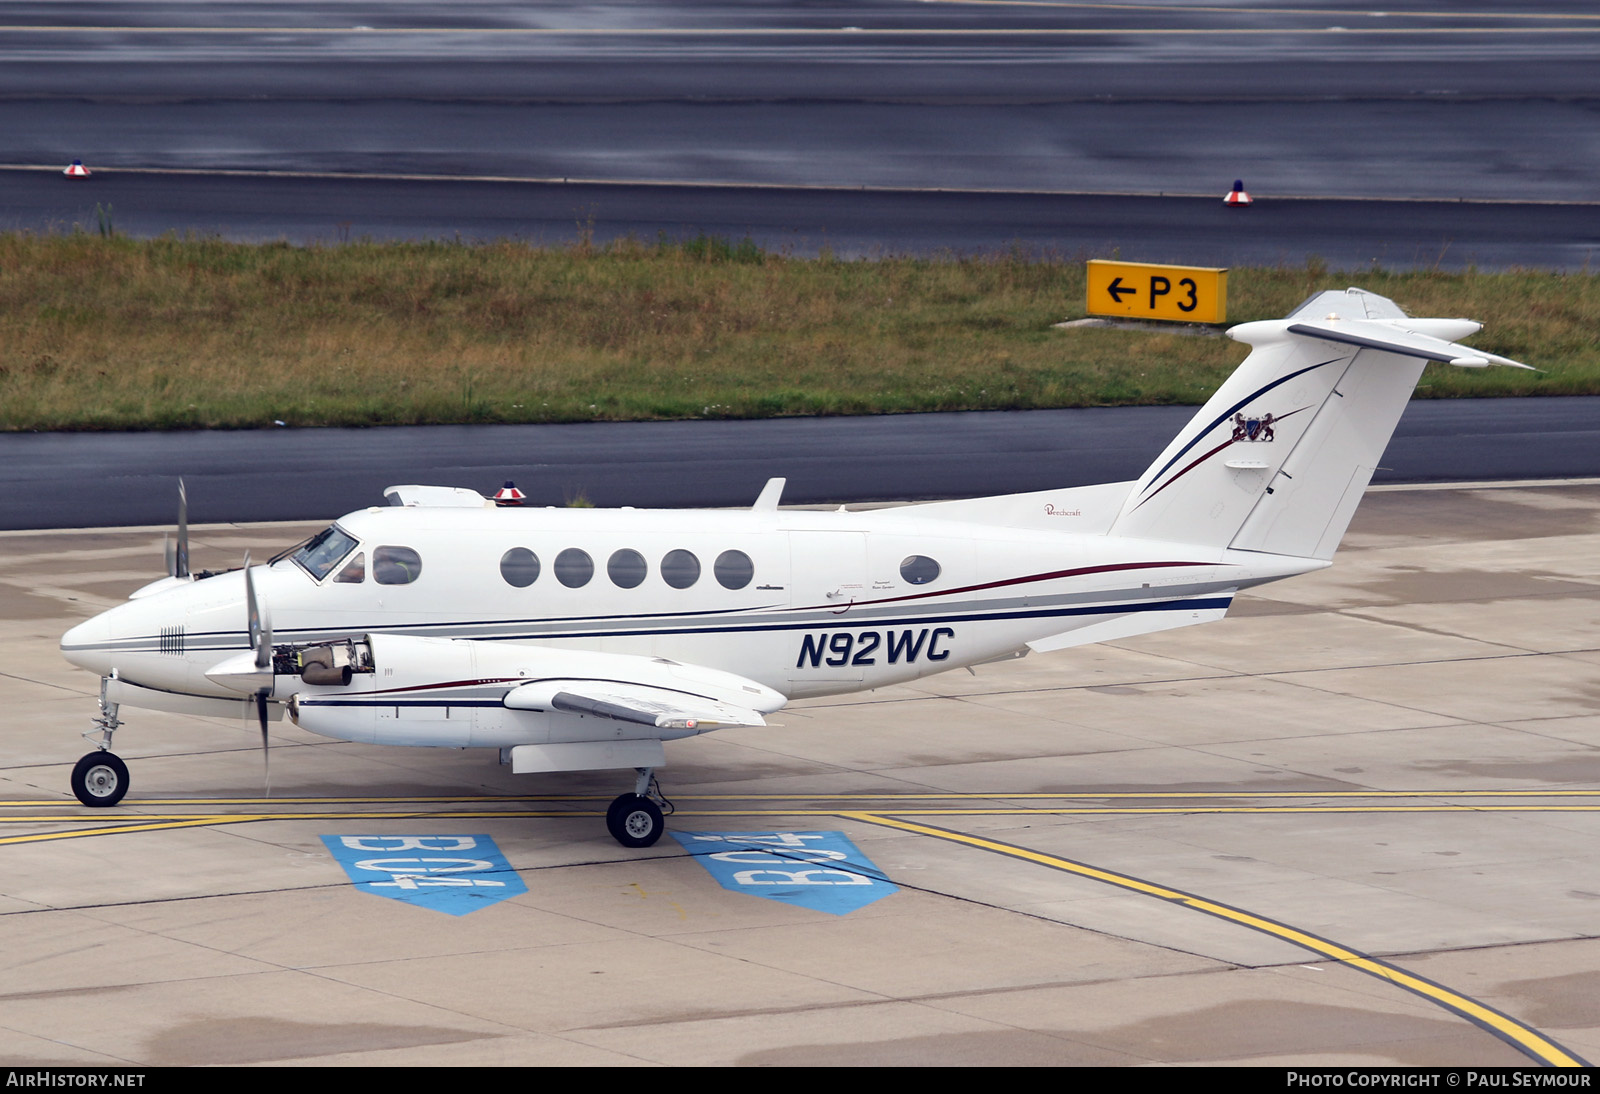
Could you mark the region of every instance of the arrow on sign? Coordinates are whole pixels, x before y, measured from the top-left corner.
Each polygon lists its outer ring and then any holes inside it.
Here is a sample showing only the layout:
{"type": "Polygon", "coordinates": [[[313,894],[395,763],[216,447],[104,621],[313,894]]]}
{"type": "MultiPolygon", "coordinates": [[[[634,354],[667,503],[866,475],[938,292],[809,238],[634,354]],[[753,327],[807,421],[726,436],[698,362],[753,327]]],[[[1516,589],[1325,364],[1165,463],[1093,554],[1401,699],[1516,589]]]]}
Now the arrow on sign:
{"type": "Polygon", "coordinates": [[[1121,304],[1121,294],[1134,294],[1138,291],[1135,287],[1123,286],[1120,277],[1115,277],[1107,288],[1108,293],[1112,296],[1114,303],[1121,304]]]}

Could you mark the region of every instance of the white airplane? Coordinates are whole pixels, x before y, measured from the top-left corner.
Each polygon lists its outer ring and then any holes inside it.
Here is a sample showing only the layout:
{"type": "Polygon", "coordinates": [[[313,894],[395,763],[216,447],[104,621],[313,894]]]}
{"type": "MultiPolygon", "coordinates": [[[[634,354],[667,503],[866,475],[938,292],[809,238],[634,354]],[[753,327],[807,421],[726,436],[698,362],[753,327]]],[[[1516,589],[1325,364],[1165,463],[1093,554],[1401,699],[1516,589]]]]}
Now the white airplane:
{"type": "Polygon", "coordinates": [[[287,714],[299,727],[328,737],[376,744],[495,748],[516,773],[635,768],[636,786],[609,807],[608,829],[626,847],[654,844],[664,824],[654,771],[665,763],[664,742],[730,726],[759,726],[790,699],[872,689],[946,670],[1221,619],[1238,590],[1327,567],[1426,362],[1529,367],[1452,342],[1481,328],[1469,319],[1410,319],[1386,298],[1353,289],[1316,294],[1284,320],[1246,323],[1228,331],[1253,351],[1138,481],[856,512],[779,511],[783,479],[771,480],[749,511],[517,508],[464,489],[391,486],[391,505],[354,512],[265,564],[216,574],[189,574],[183,528],[166,577],[64,635],[60,649],[71,662],[102,675],[100,712],[71,784],[84,805],[113,806],[129,787],[127,766],[109,750],[122,706],[235,717],[255,709],[265,749],[268,718],[287,714]]]}

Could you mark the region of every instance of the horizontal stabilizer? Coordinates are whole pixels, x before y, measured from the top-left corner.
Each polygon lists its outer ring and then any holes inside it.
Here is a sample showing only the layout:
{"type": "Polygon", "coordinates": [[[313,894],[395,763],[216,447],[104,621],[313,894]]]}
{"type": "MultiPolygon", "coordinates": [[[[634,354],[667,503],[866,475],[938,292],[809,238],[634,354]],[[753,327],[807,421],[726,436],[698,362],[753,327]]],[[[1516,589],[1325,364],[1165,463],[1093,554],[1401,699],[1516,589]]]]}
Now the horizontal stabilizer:
{"type": "MultiPolygon", "coordinates": [[[[1401,355],[1466,367],[1483,367],[1493,364],[1537,371],[1517,361],[1445,340],[1420,331],[1403,329],[1399,323],[1336,318],[1320,320],[1304,320],[1290,323],[1287,330],[1291,333],[1359,347],[1377,349],[1401,355]]],[[[1469,321],[1460,321],[1471,327],[1477,326],[1469,321]]]]}

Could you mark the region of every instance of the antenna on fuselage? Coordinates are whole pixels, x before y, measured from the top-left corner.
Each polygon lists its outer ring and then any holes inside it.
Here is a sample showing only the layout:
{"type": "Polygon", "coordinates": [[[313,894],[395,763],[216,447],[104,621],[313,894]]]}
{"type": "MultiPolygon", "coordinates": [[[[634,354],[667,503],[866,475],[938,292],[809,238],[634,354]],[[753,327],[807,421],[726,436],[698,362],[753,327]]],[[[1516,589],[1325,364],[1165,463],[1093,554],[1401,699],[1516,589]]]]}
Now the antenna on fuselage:
{"type": "Polygon", "coordinates": [[[773,477],[768,480],[751,508],[754,511],[776,511],[786,484],[786,478],[780,477],[773,477]]]}

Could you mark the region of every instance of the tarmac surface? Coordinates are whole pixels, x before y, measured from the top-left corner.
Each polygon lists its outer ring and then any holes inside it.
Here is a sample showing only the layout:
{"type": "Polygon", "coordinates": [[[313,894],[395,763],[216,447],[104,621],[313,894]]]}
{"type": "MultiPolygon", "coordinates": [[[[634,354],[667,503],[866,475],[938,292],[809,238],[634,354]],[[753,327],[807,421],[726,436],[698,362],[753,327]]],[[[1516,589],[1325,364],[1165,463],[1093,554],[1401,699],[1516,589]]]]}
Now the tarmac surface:
{"type": "MultiPolygon", "coordinates": [[[[387,749],[327,741],[275,722],[268,799],[254,727],[132,710],[115,743],[132,770],[132,795],[116,810],[84,810],[66,789],[97,685],[58,656],[59,634],[160,572],[162,529],[0,533],[0,709],[0,1062],[13,1065],[350,1064],[1089,1064],[1508,1065],[1600,1058],[1600,482],[1373,490],[1332,569],[1241,596],[1226,622],[938,676],[873,694],[796,703],[762,731],[733,730],[671,745],[663,778],[676,830],[844,831],[900,891],[842,917],[723,890],[670,836],[648,851],[625,851],[607,837],[597,811],[622,788],[616,775],[513,777],[489,753],[387,749]],[[490,833],[529,890],[459,918],[356,891],[324,848],[323,834],[490,833]]],[[[200,527],[194,563],[214,566],[297,538],[295,526],[200,527]]]]}

